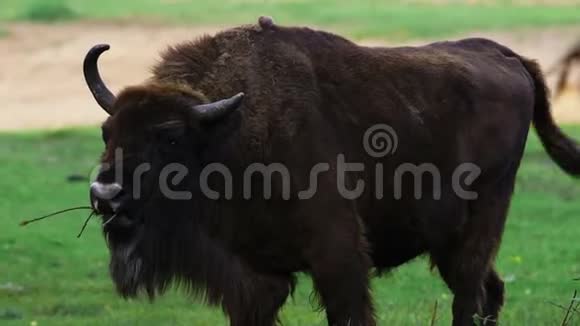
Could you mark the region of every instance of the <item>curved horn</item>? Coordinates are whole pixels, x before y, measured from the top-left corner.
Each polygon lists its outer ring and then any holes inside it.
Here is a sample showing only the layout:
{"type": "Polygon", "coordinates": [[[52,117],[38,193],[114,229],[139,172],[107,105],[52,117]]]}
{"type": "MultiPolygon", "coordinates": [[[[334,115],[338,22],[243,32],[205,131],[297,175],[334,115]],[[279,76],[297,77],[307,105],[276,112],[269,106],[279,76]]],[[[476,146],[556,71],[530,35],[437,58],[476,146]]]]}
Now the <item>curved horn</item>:
{"type": "Polygon", "coordinates": [[[110,115],[114,114],[112,109],[115,101],[115,97],[111,91],[106,86],[100,76],[98,69],[97,63],[99,56],[111,47],[107,44],[100,44],[92,47],[88,52],[85,57],[83,65],[83,69],[85,80],[93,96],[99,105],[110,115]]]}
{"type": "Polygon", "coordinates": [[[238,108],[245,94],[241,92],[235,95],[230,98],[206,104],[197,105],[192,108],[196,113],[199,118],[204,121],[214,121],[219,119],[225,116],[229,113],[232,112],[238,108]]]}

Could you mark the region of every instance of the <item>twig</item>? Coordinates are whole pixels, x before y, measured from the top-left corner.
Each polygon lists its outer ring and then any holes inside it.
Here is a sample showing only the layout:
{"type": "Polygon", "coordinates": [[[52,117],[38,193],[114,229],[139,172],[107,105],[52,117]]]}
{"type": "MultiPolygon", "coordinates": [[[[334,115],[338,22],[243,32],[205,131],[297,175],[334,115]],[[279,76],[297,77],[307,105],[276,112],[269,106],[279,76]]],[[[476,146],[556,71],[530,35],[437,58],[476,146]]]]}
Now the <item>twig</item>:
{"type": "Polygon", "coordinates": [[[113,220],[117,217],[117,214],[115,214],[111,216],[108,220],[104,222],[102,226],[105,227],[107,225],[113,220]]]}
{"type": "MultiPolygon", "coordinates": [[[[563,310],[563,311],[567,311],[567,309],[570,309],[562,305],[549,301],[546,302],[554,306],[563,310]]],[[[572,308],[572,311],[576,313],[580,313],[579,307],[580,305],[580,301],[576,306],[572,308]]],[[[577,298],[576,301],[578,300],[577,298]]]]}
{"type": "Polygon", "coordinates": [[[575,308],[574,305],[576,301],[577,295],[577,290],[575,290],[573,296],[567,309],[566,308],[566,313],[562,321],[561,326],[567,326],[569,321],[570,321],[569,318],[571,318],[573,314],[570,314],[571,311],[576,309],[575,308]]]}
{"type": "Polygon", "coordinates": [[[89,222],[92,217],[94,216],[95,212],[91,212],[85,221],[78,235],[77,234],[77,238],[79,238],[81,237],[89,222]]]}
{"type": "Polygon", "coordinates": [[[78,207],[74,207],[58,211],[47,215],[32,219],[20,222],[20,226],[25,226],[31,223],[33,223],[53,216],[71,211],[77,210],[86,209],[92,210],[92,207],[88,206],[80,206],[78,207]]]}

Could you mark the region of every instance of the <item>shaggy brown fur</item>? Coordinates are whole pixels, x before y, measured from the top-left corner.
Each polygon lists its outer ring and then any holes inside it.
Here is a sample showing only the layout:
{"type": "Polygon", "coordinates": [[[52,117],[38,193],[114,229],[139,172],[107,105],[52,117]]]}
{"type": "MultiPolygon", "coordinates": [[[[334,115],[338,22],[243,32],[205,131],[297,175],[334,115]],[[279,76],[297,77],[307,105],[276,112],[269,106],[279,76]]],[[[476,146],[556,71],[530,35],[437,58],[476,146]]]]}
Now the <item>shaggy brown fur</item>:
{"type": "MultiPolygon", "coordinates": [[[[143,176],[143,195],[140,199],[130,198],[132,183],[126,179],[123,184],[123,216],[104,227],[111,250],[111,274],[122,296],[134,296],[143,288],[153,297],[175,281],[195,293],[204,295],[210,304],[221,304],[234,326],[271,326],[294,285],[294,272],[303,271],[310,273],[331,326],[367,326],[376,324],[369,286],[370,268],[391,269],[423,254],[428,254],[455,296],[453,306],[454,325],[472,325],[474,314],[496,320],[504,298],[504,286],[493,265],[498,250],[518,168],[531,122],[533,122],[549,154],[564,169],[577,177],[580,173],[580,152],[576,144],[561,133],[551,118],[544,81],[536,64],[485,38],[436,43],[421,47],[377,48],[360,47],[339,36],[306,28],[289,28],[266,24],[236,28],[167,49],[148,83],[126,89],[117,96],[113,115],[102,125],[107,148],[102,161],[114,164],[113,149],[123,147],[125,154],[124,170],[132,172],[139,163],[150,162],[153,168],[143,176]],[[272,198],[265,200],[261,182],[252,182],[252,199],[242,198],[242,177],[244,169],[253,162],[285,164],[291,174],[291,198],[283,199],[280,181],[274,176],[272,198]],[[413,178],[403,178],[401,199],[393,198],[394,171],[404,163],[432,163],[442,175],[440,199],[434,198],[433,181],[424,177],[422,197],[415,199],[413,178]],[[199,172],[211,162],[221,162],[233,172],[233,199],[210,200],[200,193],[199,172]],[[378,123],[390,125],[398,135],[397,151],[382,158],[370,157],[361,143],[366,129],[378,123]],[[192,200],[170,200],[161,195],[157,181],[162,166],[177,161],[189,167],[188,177],[175,188],[194,192],[192,200]],[[198,120],[191,110],[192,105],[230,97],[240,91],[247,95],[236,111],[211,124],[198,120]],[[364,163],[365,171],[346,173],[346,187],[352,190],[360,179],[367,185],[361,197],[347,200],[337,189],[336,159],[342,153],[347,161],[364,163]],[[481,167],[481,175],[466,188],[479,194],[474,200],[461,199],[452,188],[451,176],[455,168],[466,161],[481,167]],[[331,170],[318,175],[318,191],[311,199],[298,200],[298,192],[308,188],[311,168],[318,162],[329,162],[331,170]],[[383,199],[375,195],[375,165],[383,164],[383,199]]],[[[211,188],[224,194],[223,177],[210,178],[211,188]]],[[[97,180],[112,183],[111,171],[102,171],[97,180]]]]}

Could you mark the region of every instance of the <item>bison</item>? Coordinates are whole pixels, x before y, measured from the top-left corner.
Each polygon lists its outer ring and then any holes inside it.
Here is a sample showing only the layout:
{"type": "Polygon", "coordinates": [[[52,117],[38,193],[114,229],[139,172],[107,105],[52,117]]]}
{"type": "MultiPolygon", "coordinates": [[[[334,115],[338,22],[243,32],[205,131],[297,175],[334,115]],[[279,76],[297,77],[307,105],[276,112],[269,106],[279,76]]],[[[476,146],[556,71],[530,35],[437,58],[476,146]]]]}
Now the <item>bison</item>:
{"type": "Polygon", "coordinates": [[[368,278],[426,254],[453,294],[453,325],[472,325],[474,315],[496,322],[504,300],[504,285],[494,266],[530,124],[534,125],[548,154],[563,170],[576,177],[580,175],[580,149],[576,143],[561,132],[552,119],[545,82],[537,64],[492,41],[477,38],[412,47],[375,48],[359,46],[340,36],[307,28],[282,27],[263,17],[258,24],[238,27],[168,48],[152,71],[152,77],[141,85],[124,88],[116,97],[104,84],[96,67],[99,56],[110,47],[97,44],[84,58],[84,77],[98,104],[110,115],[101,127],[105,148],[101,158],[103,167],[89,190],[93,210],[102,216],[104,233],[110,252],[110,274],[121,296],[132,297],[144,292],[152,299],[175,283],[212,305],[221,305],[232,326],[270,326],[278,323],[277,313],[295,287],[297,271],[310,274],[329,325],[343,326],[376,325],[368,278]],[[368,133],[382,127],[384,138],[368,133]],[[247,178],[248,168],[264,168],[247,178]],[[186,171],[165,169],[172,165],[186,167],[186,171]],[[467,166],[471,168],[457,175],[457,168],[467,166]]]}

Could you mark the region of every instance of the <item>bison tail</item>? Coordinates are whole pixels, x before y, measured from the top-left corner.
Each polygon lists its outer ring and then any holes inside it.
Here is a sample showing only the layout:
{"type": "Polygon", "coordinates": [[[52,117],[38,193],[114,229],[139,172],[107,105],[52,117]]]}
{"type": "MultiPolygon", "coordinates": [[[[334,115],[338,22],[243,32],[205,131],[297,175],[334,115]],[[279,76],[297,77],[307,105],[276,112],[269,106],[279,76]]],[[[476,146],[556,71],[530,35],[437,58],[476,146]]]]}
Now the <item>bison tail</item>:
{"type": "Polygon", "coordinates": [[[521,58],[522,62],[533,81],[535,89],[535,103],[533,121],[536,131],[544,147],[550,156],[564,171],[573,176],[580,177],[580,146],[573,140],[564,134],[560,128],[555,123],[550,110],[549,92],[539,66],[536,62],[521,58]]]}

